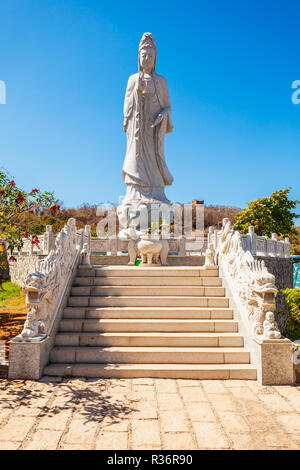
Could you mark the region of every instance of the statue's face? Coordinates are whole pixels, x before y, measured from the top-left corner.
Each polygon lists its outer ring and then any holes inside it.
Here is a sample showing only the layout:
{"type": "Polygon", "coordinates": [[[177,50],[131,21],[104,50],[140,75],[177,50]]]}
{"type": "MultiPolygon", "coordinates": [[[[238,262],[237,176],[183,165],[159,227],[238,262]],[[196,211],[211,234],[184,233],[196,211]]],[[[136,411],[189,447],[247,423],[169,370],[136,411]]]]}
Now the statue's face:
{"type": "Polygon", "coordinates": [[[145,48],[143,48],[140,53],[140,64],[143,71],[149,73],[153,70],[155,58],[155,54],[153,49],[149,47],[145,48]]]}
{"type": "Polygon", "coordinates": [[[266,318],[269,322],[273,322],[274,320],[274,316],[272,312],[268,312],[267,311],[266,318]]]}

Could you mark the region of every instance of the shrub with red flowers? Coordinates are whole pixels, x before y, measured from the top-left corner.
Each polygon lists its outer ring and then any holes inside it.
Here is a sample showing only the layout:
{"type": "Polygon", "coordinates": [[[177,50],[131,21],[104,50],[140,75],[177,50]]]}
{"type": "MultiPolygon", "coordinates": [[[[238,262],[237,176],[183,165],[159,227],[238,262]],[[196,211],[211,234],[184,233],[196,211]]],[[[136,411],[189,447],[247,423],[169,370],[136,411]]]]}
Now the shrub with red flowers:
{"type": "MultiPolygon", "coordinates": [[[[29,238],[29,232],[24,232],[24,228],[20,222],[20,216],[34,213],[37,207],[54,210],[59,210],[60,206],[58,205],[53,193],[49,192],[42,193],[41,191],[35,188],[30,192],[18,188],[14,180],[11,180],[5,173],[0,171],[0,248],[0,267],[4,267],[4,263],[6,256],[6,250],[10,255],[9,259],[16,260],[12,255],[13,248],[21,249],[23,244],[23,238],[29,238]]],[[[32,244],[38,244],[39,240],[37,236],[32,237],[32,244]]]]}
{"type": "Polygon", "coordinates": [[[48,209],[52,212],[55,212],[59,210],[60,209],[60,205],[56,204],[52,206],[48,209]]]}

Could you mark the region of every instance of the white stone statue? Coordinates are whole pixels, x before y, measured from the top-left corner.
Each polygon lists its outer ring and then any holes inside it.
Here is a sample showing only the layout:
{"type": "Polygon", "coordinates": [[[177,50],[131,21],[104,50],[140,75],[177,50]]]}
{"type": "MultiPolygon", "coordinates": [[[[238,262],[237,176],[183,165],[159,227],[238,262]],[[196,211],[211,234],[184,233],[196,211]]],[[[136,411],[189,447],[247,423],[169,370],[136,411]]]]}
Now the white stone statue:
{"type": "Polygon", "coordinates": [[[207,251],[206,249],[205,254],[205,266],[214,266],[215,264],[215,253],[212,242],[211,244],[210,242],[208,245],[207,251]]]}
{"type": "Polygon", "coordinates": [[[167,257],[169,249],[168,241],[163,239],[155,240],[147,236],[142,236],[140,241],[138,242],[137,247],[138,252],[141,256],[142,260],[141,266],[146,266],[160,265],[167,266],[167,257]]]}
{"type": "Polygon", "coordinates": [[[127,149],[122,173],[127,189],[126,195],[122,204],[118,209],[119,218],[122,225],[127,227],[128,213],[128,207],[134,205],[157,203],[168,203],[164,190],[165,186],[172,184],[173,178],[166,165],[164,151],[164,140],[165,134],[170,133],[173,128],[171,121],[171,108],[168,89],[165,78],[156,73],[156,47],[154,39],[151,33],[144,33],[139,46],[139,72],[129,77],[124,104],[124,130],[127,135],[127,149]]]}
{"type": "Polygon", "coordinates": [[[20,339],[24,339],[36,337],[43,335],[44,330],[45,326],[43,322],[40,322],[37,318],[37,313],[35,308],[31,308],[28,314],[22,331],[20,335],[19,334],[20,339]]]}
{"type": "Polygon", "coordinates": [[[81,265],[87,266],[91,266],[91,254],[88,243],[84,243],[80,255],[80,259],[81,265]]]}
{"type": "Polygon", "coordinates": [[[274,314],[273,312],[267,312],[266,315],[263,325],[264,333],[264,337],[270,339],[277,339],[281,338],[281,333],[279,332],[277,322],[275,321],[274,314]]]}

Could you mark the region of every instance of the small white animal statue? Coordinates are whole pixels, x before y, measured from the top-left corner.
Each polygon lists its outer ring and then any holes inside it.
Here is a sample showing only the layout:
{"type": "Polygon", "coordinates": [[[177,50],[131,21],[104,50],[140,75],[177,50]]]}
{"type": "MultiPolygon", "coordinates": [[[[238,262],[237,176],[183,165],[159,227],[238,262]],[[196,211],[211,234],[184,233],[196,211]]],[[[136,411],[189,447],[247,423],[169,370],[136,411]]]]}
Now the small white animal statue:
{"type": "Polygon", "coordinates": [[[137,245],[138,250],[142,258],[141,266],[160,265],[158,264],[167,265],[167,258],[169,247],[167,240],[141,239],[137,245]]]}
{"type": "Polygon", "coordinates": [[[162,244],[160,240],[149,240],[141,239],[137,246],[142,259],[141,267],[143,265],[153,265],[158,264],[159,260],[159,255],[162,249],[162,244]]]}

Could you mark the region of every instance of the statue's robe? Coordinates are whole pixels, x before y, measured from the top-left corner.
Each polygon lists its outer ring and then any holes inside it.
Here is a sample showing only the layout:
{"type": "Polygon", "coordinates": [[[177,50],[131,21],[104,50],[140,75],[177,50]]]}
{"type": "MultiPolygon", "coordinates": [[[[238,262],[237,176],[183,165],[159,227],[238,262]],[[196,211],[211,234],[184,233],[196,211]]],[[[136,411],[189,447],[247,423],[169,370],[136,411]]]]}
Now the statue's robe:
{"type": "Polygon", "coordinates": [[[127,87],[124,106],[124,126],[127,136],[127,149],[122,172],[123,178],[127,186],[127,192],[126,199],[134,199],[145,198],[165,200],[164,187],[172,184],[173,178],[166,165],[164,151],[164,140],[165,134],[171,132],[173,128],[171,121],[171,110],[169,94],[165,78],[155,73],[152,74],[151,79],[146,79],[146,90],[143,94],[137,91],[138,87],[139,73],[130,76],[127,87]],[[160,124],[152,128],[152,126],[158,114],[165,109],[163,119],[160,124]]]}

